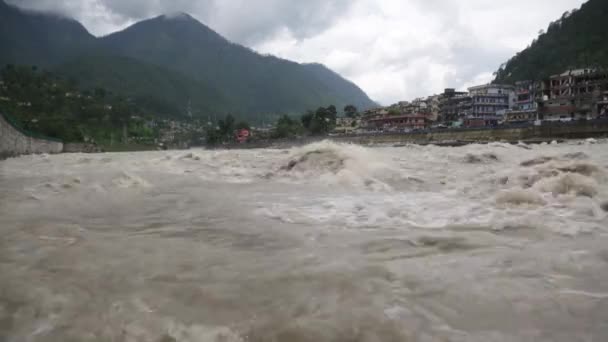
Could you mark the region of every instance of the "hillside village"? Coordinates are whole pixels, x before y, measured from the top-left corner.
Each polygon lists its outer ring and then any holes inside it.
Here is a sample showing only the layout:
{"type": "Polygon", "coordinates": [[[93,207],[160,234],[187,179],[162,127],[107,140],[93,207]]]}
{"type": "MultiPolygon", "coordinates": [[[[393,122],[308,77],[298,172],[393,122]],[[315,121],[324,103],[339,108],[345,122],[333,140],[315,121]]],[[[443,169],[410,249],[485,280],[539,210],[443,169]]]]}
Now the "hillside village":
{"type": "Polygon", "coordinates": [[[458,91],[452,88],[445,89],[443,93],[409,101],[404,101],[388,106],[363,111],[358,118],[342,118],[337,121],[336,133],[409,132],[433,128],[438,129],[461,128],[489,128],[501,125],[539,125],[544,122],[561,121],[589,120],[608,117],[608,72],[604,70],[585,68],[574,70],[569,70],[540,81],[518,81],[514,85],[504,84],[489,84],[471,87],[466,91],[458,91]]]}

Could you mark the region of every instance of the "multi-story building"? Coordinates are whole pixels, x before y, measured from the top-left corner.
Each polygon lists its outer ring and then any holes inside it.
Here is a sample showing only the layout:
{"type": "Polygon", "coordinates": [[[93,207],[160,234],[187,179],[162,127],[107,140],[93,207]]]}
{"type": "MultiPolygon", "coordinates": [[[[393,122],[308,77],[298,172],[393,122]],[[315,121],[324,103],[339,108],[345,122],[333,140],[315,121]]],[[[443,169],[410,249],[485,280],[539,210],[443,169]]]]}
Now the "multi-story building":
{"type": "Polygon", "coordinates": [[[554,75],[547,79],[539,83],[537,98],[539,114],[539,119],[552,121],[557,120],[589,119],[597,117],[601,114],[601,104],[604,92],[608,91],[608,71],[600,71],[588,68],[584,69],[570,70],[558,75],[554,75]]]}
{"type": "Polygon", "coordinates": [[[536,94],[538,86],[537,82],[529,81],[519,81],[515,83],[515,101],[511,109],[506,112],[503,119],[504,123],[511,124],[517,124],[530,123],[538,120],[537,98],[536,94]]]}
{"type": "Polygon", "coordinates": [[[472,106],[469,117],[480,118],[503,115],[507,110],[511,108],[515,102],[515,96],[514,87],[510,85],[488,84],[469,88],[469,93],[472,99],[472,106]]]}
{"type": "Polygon", "coordinates": [[[443,94],[439,95],[438,102],[439,100],[439,121],[451,124],[459,120],[463,116],[467,114],[470,110],[471,103],[471,99],[466,92],[459,92],[452,88],[446,88],[443,94]]]}
{"type": "Polygon", "coordinates": [[[533,110],[537,109],[536,95],[537,85],[534,81],[519,81],[515,83],[515,97],[516,95],[515,103],[512,110],[526,111],[533,110]]]}
{"type": "Polygon", "coordinates": [[[388,115],[389,111],[385,108],[381,107],[380,108],[376,108],[367,110],[363,112],[361,116],[362,120],[368,120],[374,118],[379,118],[388,115]]]}
{"type": "Polygon", "coordinates": [[[381,117],[376,117],[365,120],[364,126],[369,130],[390,131],[407,131],[427,128],[430,122],[427,116],[422,114],[404,114],[402,115],[388,115],[381,117]]]}
{"type": "Polygon", "coordinates": [[[440,105],[441,95],[432,95],[434,96],[430,96],[426,99],[427,107],[427,113],[429,117],[430,120],[434,122],[439,120],[440,114],[440,105]]]}
{"type": "Polygon", "coordinates": [[[334,129],[334,132],[339,133],[351,133],[355,132],[358,128],[360,124],[360,118],[338,117],[336,120],[336,125],[334,129]]]}

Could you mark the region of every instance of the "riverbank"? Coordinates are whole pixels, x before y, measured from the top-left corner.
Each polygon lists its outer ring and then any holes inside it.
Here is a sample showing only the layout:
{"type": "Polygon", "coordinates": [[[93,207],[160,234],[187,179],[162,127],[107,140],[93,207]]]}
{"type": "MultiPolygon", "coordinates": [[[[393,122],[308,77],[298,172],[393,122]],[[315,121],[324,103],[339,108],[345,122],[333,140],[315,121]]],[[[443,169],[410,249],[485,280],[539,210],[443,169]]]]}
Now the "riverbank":
{"type": "Polygon", "coordinates": [[[499,141],[511,143],[526,142],[536,143],[549,142],[554,140],[595,138],[608,137],[608,120],[589,121],[568,123],[546,123],[540,126],[498,127],[490,129],[447,129],[405,134],[399,133],[386,133],[348,136],[332,137],[332,140],[367,145],[409,143],[422,144],[463,143],[485,143],[499,141]]]}
{"type": "Polygon", "coordinates": [[[301,146],[324,140],[328,140],[341,143],[352,143],[362,145],[389,145],[398,146],[408,144],[446,146],[462,146],[470,144],[484,144],[498,141],[513,144],[523,143],[528,144],[537,144],[574,139],[601,138],[608,137],[608,120],[591,121],[568,123],[547,123],[541,126],[512,126],[504,127],[468,129],[454,129],[432,130],[413,133],[403,133],[383,132],[363,134],[304,137],[289,139],[257,141],[243,144],[230,144],[211,147],[211,149],[233,149],[288,148],[296,146],[301,146]]]}
{"type": "MultiPolygon", "coordinates": [[[[603,138],[608,137],[608,120],[589,121],[568,123],[546,123],[540,126],[511,126],[505,127],[470,129],[454,129],[432,130],[413,133],[378,133],[347,135],[299,137],[298,138],[274,140],[261,140],[238,144],[228,144],[206,147],[210,149],[224,150],[239,149],[261,149],[266,148],[281,149],[305,145],[324,140],[328,140],[340,143],[350,143],[362,145],[390,145],[397,146],[409,144],[445,146],[462,146],[470,144],[483,144],[497,141],[514,144],[522,142],[526,144],[538,144],[571,139],[603,138]]],[[[61,150],[54,150],[50,153],[69,152],[67,153],[80,152],[88,153],[95,152],[131,152],[156,150],[157,146],[153,145],[133,144],[118,144],[97,146],[93,149],[89,148],[78,148],[81,144],[66,144],[61,150]]],[[[49,153],[44,151],[31,151],[11,150],[10,146],[5,146],[0,155],[0,159],[28,153],[49,153]]]]}

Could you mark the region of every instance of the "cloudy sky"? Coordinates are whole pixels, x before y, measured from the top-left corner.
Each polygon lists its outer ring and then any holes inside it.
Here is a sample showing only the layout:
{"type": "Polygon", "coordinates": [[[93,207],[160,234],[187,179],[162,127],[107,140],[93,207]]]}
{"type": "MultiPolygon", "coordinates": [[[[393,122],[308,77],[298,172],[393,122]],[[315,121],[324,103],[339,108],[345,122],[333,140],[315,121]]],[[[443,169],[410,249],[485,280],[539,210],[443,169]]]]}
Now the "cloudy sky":
{"type": "Polygon", "coordinates": [[[462,88],[488,82],[499,65],[528,45],[549,22],[558,18],[566,11],[579,7],[586,0],[518,0],[500,1],[478,0],[133,0],[7,0],[12,3],[25,8],[56,12],[79,19],[94,35],[104,35],[125,27],[139,20],[166,13],[187,12],[229,39],[250,47],[258,51],[301,62],[318,62],[323,63],[360,86],[376,101],[386,104],[441,92],[446,87],[462,88]]]}

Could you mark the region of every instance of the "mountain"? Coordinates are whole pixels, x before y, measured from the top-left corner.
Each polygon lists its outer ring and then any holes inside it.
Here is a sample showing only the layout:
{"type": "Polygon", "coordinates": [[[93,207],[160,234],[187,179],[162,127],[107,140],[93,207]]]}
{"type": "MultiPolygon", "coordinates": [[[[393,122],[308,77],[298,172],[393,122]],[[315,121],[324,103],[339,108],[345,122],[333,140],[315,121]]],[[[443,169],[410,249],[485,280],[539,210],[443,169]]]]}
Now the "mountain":
{"type": "Polygon", "coordinates": [[[340,108],[347,104],[353,104],[361,108],[367,108],[375,105],[364,92],[353,84],[325,68],[313,65],[300,64],[270,56],[263,56],[245,47],[232,43],[187,14],[169,16],[165,15],[140,22],[124,30],[102,38],[102,43],[106,50],[149,63],[169,68],[200,81],[214,86],[224,93],[229,95],[240,105],[242,110],[260,113],[299,112],[325,105],[334,104],[340,108]]]}
{"type": "Polygon", "coordinates": [[[212,113],[237,110],[233,106],[231,101],[216,89],[205,84],[186,77],[179,73],[162,67],[148,64],[126,57],[107,55],[98,55],[94,56],[83,56],[62,64],[54,69],[57,73],[75,81],[82,87],[89,89],[98,87],[109,89],[118,94],[132,98],[144,109],[157,113],[167,113],[174,117],[185,116],[188,107],[193,108],[194,115],[202,116],[206,113],[212,113]]]}
{"type": "Polygon", "coordinates": [[[15,7],[11,6],[0,0],[0,65],[11,63],[28,64],[34,64],[40,66],[50,66],[82,53],[93,48],[97,40],[77,21],[57,16],[21,10],[15,7]]]}
{"type": "Polygon", "coordinates": [[[580,9],[567,12],[558,20],[550,24],[546,32],[541,32],[540,36],[526,49],[520,52],[499,69],[497,73],[496,82],[506,82],[510,83],[522,80],[536,80],[571,69],[581,68],[590,66],[608,68],[608,34],[606,30],[606,18],[608,18],[608,0],[588,0],[580,9]]]}
{"type": "Polygon", "coordinates": [[[340,108],[350,103],[363,110],[376,105],[359,87],[327,68],[317,64],[301,64],[270,56],[263,56],[243,46],[232,43],[187,14],[165,15],[137,23],[121,31],[99,38],[94,37],[77,21],[56,16],[20,10],[0,1],[0,64],[30,64],[45,67],[77,81],[85,87],[100,86],[145,103],[151,108],[173,115],[183,115],[189,103],[192,107],[192,112],[202,116],[232,113],[242,118],[258,118],[264,114],[297,113],[333,104],[340,108]]]}

